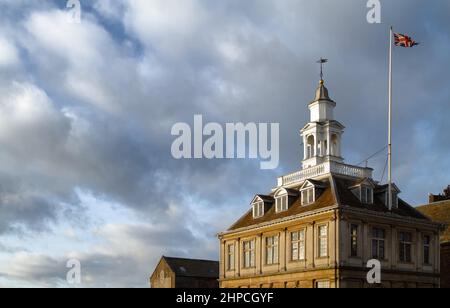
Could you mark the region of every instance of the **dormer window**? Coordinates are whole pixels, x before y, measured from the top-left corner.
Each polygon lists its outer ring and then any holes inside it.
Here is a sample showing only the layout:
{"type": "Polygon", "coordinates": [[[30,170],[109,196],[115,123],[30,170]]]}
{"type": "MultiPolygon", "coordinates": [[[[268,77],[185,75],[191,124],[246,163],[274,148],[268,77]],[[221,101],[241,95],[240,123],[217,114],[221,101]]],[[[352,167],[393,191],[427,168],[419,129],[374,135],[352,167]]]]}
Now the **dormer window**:
{"type": "Polygon", "coordinates": [[[322,192],[326,187],[323,182],[312,180],[306,180],[305,182],[300,189],[301,195],[301,200],[302,206],[304,206],[312,204],[316,201],[322,192]]]}
{"type": "Polygon", "coordinates": [[[311,204],[315,202],[315,194],[314,187],[310,187],[312,188],[307,188],[301,191],[302,205],[307,205],[311,204]]]}
{"type": "Polygon", "coordinates": [[[353,194],[359,199],[362,204],[373,204],[374,196],[374,190],[375,184],[372,179],[366,178],[361,182],[354,186],[350,188],[353,194]]]}
{"type": "Polygon", "coordinates": [[[263,217],[266,213],[267,211],[273,203],[273,197],[269,196],[261,195],[257,195],[253,200],[251,203],[252,209],[253,218],[255,219],[263,217]]]}
{"type": "Polygon", "coordinates": [[[373,190],[371,187],[367,186],[361,185],[360,190],[360,199],[362,203],[367,204],[373,204],[373,190]]]}
{"type": "Polygon", "coordinates": [[[276,197],[275,201],[276,205],[276,211],[277,213],[287,211],[288,209],[288,195],[281,195],[283,196],[276,197]]]}
{"type": "MultiPolygon", "coordinates": [[[[384,202],[385,206],[389,208],[389,192],[388,185],[380,186],[376,193],[378,194],[380,199],[384,202]]],[[[398,188],[393,182],[392,185],[392,195],[391,193],[392,199],[392,208],[398,208],[399,202],[398,194],[401,192],[398,188]]]]}
{"type": "Polygon", "coordinates": [[[275,205],[275,209],[276,213],[280,213],[282,212],[289,211],[288,210],[290,206],[298,196],[298,191],[292,190],[293,189],[280,188],[274,193],[275,205]]]}
{"type": "MultiPolygon", "coordinates": [[[[392,207],[394,208],[398,208],[398,193],[394,190],[392,190],[392,195],[391,193],[392,201],[392,207]]],[[[386,192],[386,203],[387,207],[389,205],[388,202],[388,192],[386,192]]]]}
{"type": "Polygon", "coordinates": [[[264,214],[264,202],[262,201],[260,201],[253,204],[253,218],[259,218],[263,216],[264,214]]]}

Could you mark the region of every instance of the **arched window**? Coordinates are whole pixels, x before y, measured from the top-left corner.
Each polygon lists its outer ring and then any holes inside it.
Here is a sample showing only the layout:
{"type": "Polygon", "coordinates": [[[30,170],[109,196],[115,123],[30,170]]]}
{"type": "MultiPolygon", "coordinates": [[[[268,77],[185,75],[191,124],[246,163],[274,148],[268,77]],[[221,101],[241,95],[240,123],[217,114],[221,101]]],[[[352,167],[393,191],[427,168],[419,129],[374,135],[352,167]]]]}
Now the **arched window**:
{"type": "Polygon", "coordinates": [[[313,135],[310,135],[307,139],[307,159],[315,156],[315,139],[313,135]]]}
{"type": "Polygon", "coordinates": [[[335,134],[334,133],[331,137],[331,155],[336,157],[340,156],[338,152],[338,136],[335,134]]]}
{"type": "Polygon", "coordinates": [[[282,189],[283,190],[279,190],[275,195],[276,213],[287,211],[289,207],[288,200],[288,195],[286,190],[282,189]]]}

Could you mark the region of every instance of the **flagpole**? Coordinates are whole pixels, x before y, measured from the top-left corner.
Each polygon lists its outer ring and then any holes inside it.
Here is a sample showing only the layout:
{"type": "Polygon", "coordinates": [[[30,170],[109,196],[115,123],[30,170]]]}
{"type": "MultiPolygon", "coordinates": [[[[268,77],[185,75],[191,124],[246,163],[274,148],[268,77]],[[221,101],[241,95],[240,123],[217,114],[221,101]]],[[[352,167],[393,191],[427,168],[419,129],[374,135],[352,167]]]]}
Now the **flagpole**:
{"type": "Polygon", "coordinates": [[[389,44],[390,42],[389,51],[389,113],[388,118],[389,116],[388,133],[388,204],[389,210],[392,210],[392,96],[393,98],[392,91],[392,84],[393,80],[392,73],[393,60],[392,58],[393,32],[393,28],[391,25],[390,30],[390,37],[389,44]]]}

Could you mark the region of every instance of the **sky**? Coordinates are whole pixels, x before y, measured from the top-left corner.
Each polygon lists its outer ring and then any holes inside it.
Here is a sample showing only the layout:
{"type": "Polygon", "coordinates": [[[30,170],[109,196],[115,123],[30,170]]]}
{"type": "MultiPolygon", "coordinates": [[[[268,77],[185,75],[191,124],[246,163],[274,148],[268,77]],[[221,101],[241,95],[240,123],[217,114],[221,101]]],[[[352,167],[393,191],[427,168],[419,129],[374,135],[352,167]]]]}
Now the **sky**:
{"type": "MultiPolygon", "coordinates": [[[[388,28],[410,35],[422,44],[411,49],[394,48],[393,173],[403,199],[415,206],[426,202],[428,193],[439,193],[450,181],[450,124],[448,120],[450,99],[450,2],[442,0],[424,1],[381,1],[381,24],[368,24],[366,0],[276,0],[231,0],[217,1],[195,0],[81,0],[81,23],[70,23],[65,1],[0,0],[0,287],[73,287],[66,282],[67,260],[75,259],[81,262],[82,287],[147,287],[149,277],[161,255],[207,259],[218,259],[217,233],[224,230],[249,209],[254,194],[270,192],[278,176],[299,170],[303,152],[299,131],[309,119],[307,104],[313,99],[319,78],[317,61],[321,56],[330,60],[325,69],[325,83],[337,105],[334,117],[346,126],[342,148],[346,163],[357,164],[387,144],[387,82],[388,28]],[[280,164],[276,170],[261,170],[259,160],[241,159],[216,160],[198,159],[175,160],[171,154],[171,127],[178,122],[192,123],[195,114],[201,114],[205,122],[280,123],[280,164]]],[[[376,181],[382,179],[386,156],[380,155],[369,161],[376,181]]]]}

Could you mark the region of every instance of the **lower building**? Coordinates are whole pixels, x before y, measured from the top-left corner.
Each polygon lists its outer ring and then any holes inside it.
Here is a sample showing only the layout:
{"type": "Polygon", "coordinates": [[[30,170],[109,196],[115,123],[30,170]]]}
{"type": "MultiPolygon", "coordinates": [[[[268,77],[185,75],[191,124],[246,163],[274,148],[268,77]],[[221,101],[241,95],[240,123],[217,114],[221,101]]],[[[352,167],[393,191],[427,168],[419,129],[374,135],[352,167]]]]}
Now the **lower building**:
{"type": "Polygon", "coordinates": [[[445,231],[441,234],[440,239],[441,247],[440,260],[441,270],[440,268],[441,276],[441,288],[450,288],[450,186],[445,189],[443,194],[437,195],[429,194],[429,204],[419,207],[418,206],[418,210],[430,218],[435,221],[446,225],[445,231]]]}
{"type": "Polygon", "coordinates": [[[157,266],[150,278],[150,284],[152,288],[218,288],[219,262],[207,260],[200,260],[177,258],[167,257],[163,256],[157,266]]]}

